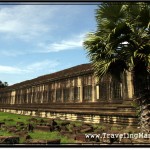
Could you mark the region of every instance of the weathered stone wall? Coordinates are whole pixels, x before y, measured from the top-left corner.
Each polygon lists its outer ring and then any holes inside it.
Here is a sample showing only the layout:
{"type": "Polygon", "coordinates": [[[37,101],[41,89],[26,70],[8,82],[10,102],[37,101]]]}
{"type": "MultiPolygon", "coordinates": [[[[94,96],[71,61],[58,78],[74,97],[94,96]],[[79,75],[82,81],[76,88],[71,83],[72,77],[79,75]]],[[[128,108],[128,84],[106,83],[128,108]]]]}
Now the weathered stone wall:
{"type": "Polygon", "coordinates": [[[63,109],[58,109],[59,105],[55,108],[45,107],[44,109],[44,106],[40,108],[38,107],[37,109],[35,106],[23,108],[15,107],[16,108],[6,106],[2,108],[0,108],[0,111],[5,112],[24,115],[36,116],[48,118],[58,118],[62,120],[69,120],[76,121],[74,120],[82,121],[88,123],[100,123],[105,122],[103,123],[108,123],[116,125],[137,126],[138,124],[138,120],[136,116],[136,112],[135,112],[134,108],[125,106],[119,107],[119,105],[117,109],[117,103],[116,106],[109,107],[103,106],[103,108],[101,107],[96,106],[90,107],[90,105],[85,105],[85,109],[82,109],[78,108],[78,104],[76,107],[73,107],[73,105],[69,105],[67,109],[67,107],[63,109]]]}
{"type": "Polygon", "coordinates": [[[108,75],[104,76],[98,83],[98,78],[94,76],[93,70],[90,64],[85,64],[51,74],[39,77],[32,80],[25,81],[8,87],[0,91],[0,109],[1,111],[27,115],[45,117],[50,118],[54,118],[58,117],[62,119],[71,120],[81,120],[85,122],[90,122],[95,123],[106,122],[114,124],[119,124],[132,125],[136,124],[136,113],[134,109],[131,105],[132,100],[134,95],[133,91],[132,78],[132,73],[127,72],[123,75],[123,79],[121,83],[116,80],[108,75]]]}
{"type": "MultiPolygon", "coordinates": [[[[132,74],[128,72],[124,74],[123,79],[121,83],[115,79],[108,75],[104,77],[98,82],[97,76],[96,78],[93,73],[92,69],[85,68],[88,70],[85,70],[81,73],[75,74],[71,68],[72,74],[68,75],[70,76],[65,76],[65,72],[69,72],[68,70],[64,71],[64,74],[60,77],[56,79],[56,77],[51,78],[54,74],[50,74],[44,81],[44,78],[34,79],[29,82],[29,81],[22,82],[12,86],[6,88],[2,90],[0,90],[0,104],[33,104],[58,103],[56,102],[63,103],[70,103],[75,102],[73,103],[80,102],[78,103],[87,102],[108,102],[113,102],[115,101],[124,102],[129,99],[132,99],[134,94],[133,91],[132,78],[132,74]]],[[[56,74],[60,75],[61,71],[57,73],[53,73],[56,74]]],[[[81,70],[82,68],[79,67],[81,70]]]]}

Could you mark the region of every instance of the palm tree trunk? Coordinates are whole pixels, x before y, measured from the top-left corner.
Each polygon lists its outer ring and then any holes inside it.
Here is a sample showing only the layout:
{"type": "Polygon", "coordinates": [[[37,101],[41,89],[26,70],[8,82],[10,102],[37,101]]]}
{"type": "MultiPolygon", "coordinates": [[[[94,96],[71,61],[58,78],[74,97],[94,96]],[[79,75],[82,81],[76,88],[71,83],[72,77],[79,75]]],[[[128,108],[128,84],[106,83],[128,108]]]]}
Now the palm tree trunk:
{"type": "Polygon", "coordinates": [[[150,104],[144,104],[141,106],[140,115],[140,124],[142,133],[150,133],[150,104]]]}
{"type": "MultiPolygon", "coordinates": [[[[135,81],[139,83],[137,83],[139,85],[135,88],[139,90],[136,91],[137,95],[135,95],[136,97],[136,101],[139,106],[139,118],[141,130],[142,133],[148,133],[146,134],[150,133],[150,91],[149,78],[147,78],[146,80],[142,80],[146,82],[141,83],[143,82],[135,81]]],[[[136,84],[135,82],[134,84],[136,87],[135,83],[136,84]]]]}

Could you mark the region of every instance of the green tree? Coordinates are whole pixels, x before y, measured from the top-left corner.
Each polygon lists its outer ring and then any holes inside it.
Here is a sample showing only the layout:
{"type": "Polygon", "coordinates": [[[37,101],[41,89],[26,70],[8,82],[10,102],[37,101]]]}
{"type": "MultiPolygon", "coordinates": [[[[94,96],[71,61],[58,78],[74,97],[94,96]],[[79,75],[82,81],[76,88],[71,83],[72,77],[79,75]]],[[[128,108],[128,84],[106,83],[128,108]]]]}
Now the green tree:
{"type": "Polygon", "coordinates": [[[9,83],[5,82],[0,81],[0,88],[3,88],[8,86],[8,84],[9,83]]]}
{"type": "Polygon", "coordinates": [[[144,115],[143,113],[145,109],[149,109],[149,106],[150,102],[148,96],[150,92],[150,87],[148,87],[147,83],[150,75],[149,71],[150,65],[150,7],[149,3],[139,2],[130,3],[124,2],[121,3],[103,2],[96,11],[97,28],[96,32],[90,33],[87,36],[84,42],[84,46],[88,53],[88,55],[93,65],[94,70],[96,75],[100,78],[106,74],[110,74],[115,77],[121,82],[122,74],[126,71],[131,71],[134,77],[134,87],[137,87],[136,82],[140,83],[139,89],[138,101],[142,107],[140,107],[141,111],[141,116],[147,116],[147,121],[141,117],[141,124],[142,130],[147,131],[145,132],[150,132],[149,110],[144,115]],[[144,92],[140,89],[143,89],[146,88],[144,92]]]}

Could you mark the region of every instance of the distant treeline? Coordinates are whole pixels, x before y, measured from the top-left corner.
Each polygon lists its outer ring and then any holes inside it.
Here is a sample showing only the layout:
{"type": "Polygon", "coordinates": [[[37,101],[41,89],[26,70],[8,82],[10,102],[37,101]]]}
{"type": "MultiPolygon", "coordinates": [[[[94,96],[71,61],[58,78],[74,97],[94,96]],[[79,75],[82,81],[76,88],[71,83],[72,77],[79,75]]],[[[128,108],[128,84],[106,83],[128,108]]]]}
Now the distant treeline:
{"type": "Polygon", "coordinates": [[[0,88],[3,88],[8,86],[8,84],[9,83],[5,82],[0,81],[0,88]]]}

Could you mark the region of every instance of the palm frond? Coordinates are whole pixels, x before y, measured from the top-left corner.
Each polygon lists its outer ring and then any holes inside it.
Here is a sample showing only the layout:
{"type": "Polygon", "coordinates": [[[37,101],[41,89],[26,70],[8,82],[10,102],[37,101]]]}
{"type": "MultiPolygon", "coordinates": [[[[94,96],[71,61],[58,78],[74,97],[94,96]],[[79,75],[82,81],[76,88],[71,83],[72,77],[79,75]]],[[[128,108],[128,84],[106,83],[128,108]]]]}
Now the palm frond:
{"type": "Polygon", "coordinates": [[[126,2],[118,4],[113,5],[113,3],[109,2],[103,2],[96,11],[97,30],[95,33],[91,33],[85,38],[84,46],[87,51],[88,56],[93,64],[95,70],[95,74],[99,77],[103,77],[102,76],[108,73],[113,75],[120,79],[122,73],[126,70],[133,70],[137,74],[137,66],[140,65],[138,61],[144,65],[139,67],[145,66],[142,68],[146,69],[150,63],[150,28],[149,30],[150,24],[150,7],[147,3],[141,2],[142,3],[136,2],[132,3],[126,2]]]}

